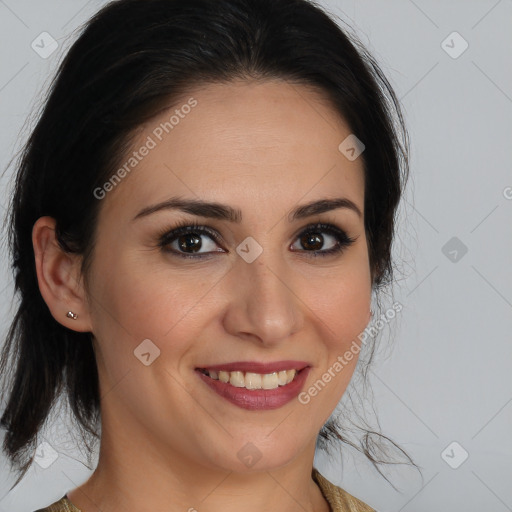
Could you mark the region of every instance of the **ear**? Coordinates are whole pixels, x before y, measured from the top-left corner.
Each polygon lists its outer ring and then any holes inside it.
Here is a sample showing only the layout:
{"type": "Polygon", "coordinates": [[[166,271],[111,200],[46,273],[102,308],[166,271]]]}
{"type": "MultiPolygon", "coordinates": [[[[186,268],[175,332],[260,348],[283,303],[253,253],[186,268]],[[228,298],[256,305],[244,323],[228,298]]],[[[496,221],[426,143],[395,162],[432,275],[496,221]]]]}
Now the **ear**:
{"type": "Polygon", "coordinates": [[[85,291],[79,279],[80,273],[81,255],[66,252],[58,244],[55,231],[56,221],[51,217],[45,216],[39,218],[34,224],[32,232],[32,241],[35,257],[35,263],[39,288],[42,296],[55,320],[64,326],[79,332],[92,332],[92,326],[88,304],[85,291]],[[66,317],[69,310],[78,315],[76,319],[66,317]]]}

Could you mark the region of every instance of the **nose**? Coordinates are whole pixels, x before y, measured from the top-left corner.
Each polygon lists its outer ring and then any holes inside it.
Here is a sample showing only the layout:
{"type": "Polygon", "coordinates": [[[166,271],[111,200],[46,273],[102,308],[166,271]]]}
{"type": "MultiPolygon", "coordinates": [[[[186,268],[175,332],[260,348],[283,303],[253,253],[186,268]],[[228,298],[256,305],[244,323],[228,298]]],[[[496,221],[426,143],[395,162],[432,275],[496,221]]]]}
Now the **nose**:
{"type": "Polygon", "coordinates": [[[235,267],[231,271],[226,290],[230,297],[229,305],[224,316],[224,328],[232,335],[241,338],[253,339],[260,344],[269,345],[274,345],[286,339],[302,329],[304,320],[304,304],[295,288],[300,288],[289,267],[284,262],[279,262],[277,258],[270,258],[264,251],[254,262],[248,263],[242,260],[236,262],[235,267]]]}

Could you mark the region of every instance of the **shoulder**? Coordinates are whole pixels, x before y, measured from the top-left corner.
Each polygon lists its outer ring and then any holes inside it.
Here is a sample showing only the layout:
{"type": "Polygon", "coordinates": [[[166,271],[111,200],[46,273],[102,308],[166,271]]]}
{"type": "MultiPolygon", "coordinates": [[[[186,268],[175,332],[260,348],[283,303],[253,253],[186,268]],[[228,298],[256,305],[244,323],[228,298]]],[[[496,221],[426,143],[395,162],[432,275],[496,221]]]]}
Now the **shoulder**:
{"type": "Polygon", "coordinates": [[[34,512],[82,512],[78,508],[73,505],[67,498],[65,495],[61,499],[46,507],[37,510],[34,512]]]}
{"type": "Polygon", "coordinates": [[[317,483],[326,499],[331,507],[332,512],[377,512],[372,508],[363,502],[350,494],[341,488],[333,484],[319,473],[314,467],[313,469],[312,476],[315,482],[317,483]]]}

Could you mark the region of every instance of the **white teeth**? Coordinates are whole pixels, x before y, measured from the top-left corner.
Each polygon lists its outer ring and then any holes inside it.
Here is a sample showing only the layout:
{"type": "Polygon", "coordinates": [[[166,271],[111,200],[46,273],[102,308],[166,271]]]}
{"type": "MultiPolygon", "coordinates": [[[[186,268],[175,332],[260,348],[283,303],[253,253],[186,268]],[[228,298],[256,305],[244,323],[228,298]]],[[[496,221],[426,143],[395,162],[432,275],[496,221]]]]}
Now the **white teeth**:
{"type": "Polygon", "coordinates": [[[281,386],[286,384],[287,380],[287,371],[285,370],[278,372],[278,382],[281,386]]]}
{"type": "Polygon", "coordinates": [[[242,372],[238,371],[233,371],[235,372],[230,372],[230,378],[229,383],[234,386],[237,387],[244,387],[245,385],[244,379],[244,375],[242,372]]]}
{"type": "Polygon", "coordinates": [[[262,380],[262,388],[265,389],[274,389],[278,387],[278,377],[277,372],[273,372],[275,373],[267,374],[263,375],[262,380]]]}
{"type": "MultiPolygon", "coordinates": [[[[223,371],[219,371],[218,374],[218,379],[223,382],[225,383],[229,382],[230,378],[230,376],[229,372],[223,371]]],[[[209,371],[206,371],[207,373],[208,374],[213,378],[209,371]]]]}
{"type": "Polygon", "coordinates": [[[245,375],[245,387],[248,389],[261,389],[262,387],[262,375],[260,374],[248,372],[245,375]]]}
{"type": "Polygon", "coordinates": [[[214,380],[220,380],[221,382],[228,383],[236,387],[244,387],[247,389],[274,389],[289,384],[295,377],[297,370],[292,369],[290,370],[285,370],[268,374],[261,374],[250,372],[232,371],[234,372],[207,370],[203,371],[214,380]]]}

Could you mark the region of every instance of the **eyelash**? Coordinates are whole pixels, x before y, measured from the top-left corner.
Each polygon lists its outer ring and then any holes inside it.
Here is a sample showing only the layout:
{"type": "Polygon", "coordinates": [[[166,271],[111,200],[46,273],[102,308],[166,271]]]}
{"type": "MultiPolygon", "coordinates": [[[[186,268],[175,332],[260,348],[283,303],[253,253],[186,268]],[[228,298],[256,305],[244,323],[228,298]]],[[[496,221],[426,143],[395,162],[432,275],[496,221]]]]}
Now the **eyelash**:
{"type": "MultiPolygon", "coordinates": [[[[205,259],[211,257],[213,252],[189,254],[177,251],[173,249],[166,249],[164,248],[174,241],[180,236],[187,234],[207,235],[212,238],[215,242],[221,245],[221,237],[217,232],[205,226],[192,221],[182,221],[170,230],[166,228],[158,234],[158,246],[166,253],[170,253],[179,257],[190,259],[205,259]]],[[[305,253],[309,253],[309,257],[326,257],[340,253],[355,242],[357,238],[349,237],[343,230],[332,224],[318,223],[307,225],[304,230],[299,233],[298,238],[308,234],[322,232],[334,236],[337,242],[337,246],[331,249],[318,251],[310,251],[304,250],[305,253]]]]}

